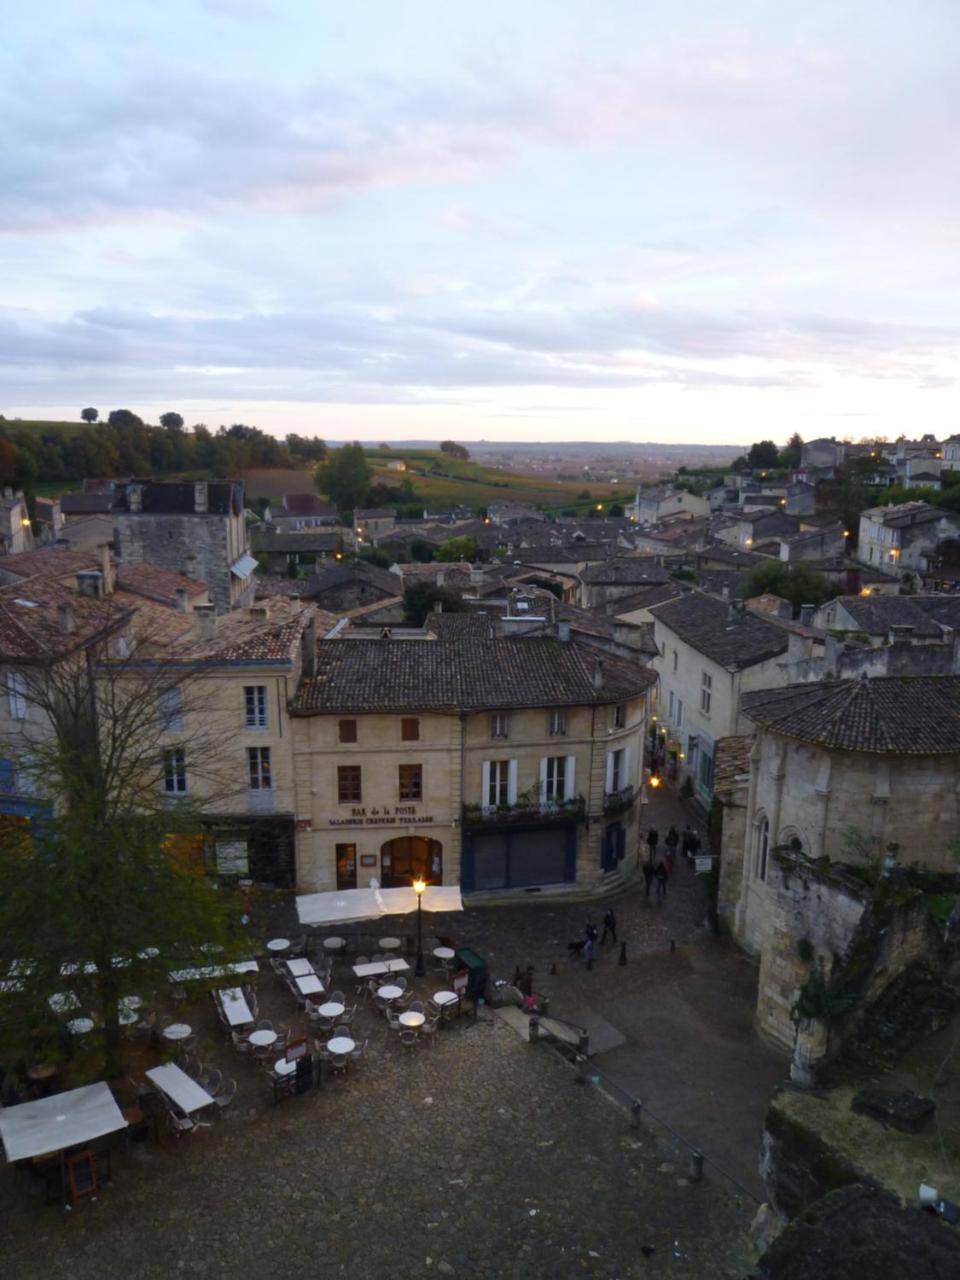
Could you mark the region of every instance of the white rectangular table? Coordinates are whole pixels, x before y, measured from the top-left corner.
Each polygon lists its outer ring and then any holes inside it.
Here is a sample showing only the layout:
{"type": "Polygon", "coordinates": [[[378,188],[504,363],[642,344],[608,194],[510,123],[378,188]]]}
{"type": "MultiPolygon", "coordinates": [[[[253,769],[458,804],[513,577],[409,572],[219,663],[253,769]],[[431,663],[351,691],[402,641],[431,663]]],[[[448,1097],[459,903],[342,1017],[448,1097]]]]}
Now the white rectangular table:
{"type": "Polygon", "coordinates": [[[168,973],[171,981],[182,982],[202,979],[226,977],[247,972],[258,972],[258,965],[256,960],[248,960],[224,965],[208,966],[197,968],[188,968],[168,973]]]}
{"type": "Polygon", "coordinates": [[[214,1100],[210,1094],[173,1063],[167,1063],[146,1071],[147,1077],[186,1114],[190,1113],[212,1104],[214,1100]]]}
{"type": "Polygon", "coordinates": [[[100,1136],[126,1128],[127,1124],[106,1083],[99,1082],[46,1098],[0,1109],[0,1133],[8,1162],[50,1154],[80,1144],[87,1143],[100,1136]]]}
{"type": "Polygon", "coordinates": [[[302,977],[314,972],[314,968],[308,959],[304,958],[295,958],[286,962],[288,968],[291,975],[295,977],[302,977]]]}
{"type": "Polygon", "coordinates": [[[408,972],[410,967],[405,960],[398,958],[383,962],[372,962],[353,966],[353,973],[358,978],[374,977],[383,976],[389,973],[399,973],[408,972]]]}
{"type": "Polygon", "coordinates": [[[296,984],[298,989],[302,995],[307,996],[314,994],[322,993],[324,989],[323,984],[315,972],[295,979],[296,984]]]}
{"type": "Polygon", "coordinates": [[[255,1020],[243,993],[240,988],[231,988],[218,991],[219,1002],[228,1023],[232,1027],[244,1026],[255,1020]]]}

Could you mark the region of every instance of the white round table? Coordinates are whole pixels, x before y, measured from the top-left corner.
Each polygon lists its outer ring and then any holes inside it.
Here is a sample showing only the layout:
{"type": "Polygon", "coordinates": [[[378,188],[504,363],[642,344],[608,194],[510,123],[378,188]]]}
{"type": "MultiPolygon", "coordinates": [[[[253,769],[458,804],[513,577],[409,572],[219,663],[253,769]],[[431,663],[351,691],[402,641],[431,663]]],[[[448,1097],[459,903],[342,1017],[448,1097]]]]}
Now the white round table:
{"type": "Polygon", "coordinates": [[[319,1006],[317,1010],[320,1016],[327,1018],[336,1018],[342,1015],[345,1011],[345,1007],[342,1003],[336,1002],[328,1002],[319,1006]]]}
{"type": "Polygon", "coordinates": [[[278,952],[287,950],[290,946],[290,940],[285,938],[275,938],[270,940],[266,943],[267,949],[271,951],[278,952]]]}
{"type": "Polygon", "coordinates": [[[451,947],[440,946],[433,949],[433,955],[437,958],[443,961],[453,960],[455,956],[455,951],[451,947]]]}
{"type": "Polygon", "coordinates": [[[192,1029],[188,1024],[182,1023],[173,1023],[164,1028],[162,1033],[164,1038],[173,1041],[178,1041],[188,1038],[192,1033],[192,1029]]]}
{"type": "Polygon", "coordinates": [[[145,948],[139,952],[139,958],[147,960],[155,958],[160,954],[158,948],[150,946],[145,948]]]}
{"type": "Polygon", "coordinates": [[[352,1052],[356,1048],[355,1043],[351,1038],[341,1036],[331,1039],[326,1046],[330,1053],[337,1055],[346,1055],[352,1052]]]}
{"type": "Polygon", "coordinates": [[[377,995],[383,999],[390,1001],[394,1000],[403,995],[403,989],[397,986],[388,984],[378,988],[377,995]]]}
{"type": "Polygon", "coordinates": [[[332,936],[324,939],[323,945],[326,950],[333,951],[339,951],[345,947],[346,943],[344,938],[337,936],[332,936]]]}
{"type": "Polygon", "coordinates": [[[379,947],[385,951],[398,950],[401,945],[401,939],[394,937],[384,937],[379,939],[379,947]]]}
{"type": "Polygon", "coordinates": [[[419,1028],[424,1024],[426,1019],[424,1014],[416,1011],[407,1011],[399,1014],[399,1021],[404,1027],[413,1028],[419,1028]]]}
{"type": "Polygon", "coordinates": [[[92,1031],[94,1027],[94,1021],[87,1017],[81,1017],[68,1022],[67,1026],[70,1032],[75,1035],[83,1035],[92,1031]]]}
{"type": "Polygon", "coordinates": [[[125,1008],[121,1005],[118,1016],[118,1021],[121,1026],[128,1026],[132,1025],[138,1021],[139,1015],[137,1011],[131,1008],[125,1008]]]}
{"type": "Polygon", "coordinates": [[[274,1064],[274,1071],[279,1076],[287,1076],[295,1072],[296,1068],[296,1061],[288,1061],[284,1058],[280,1058],[274,1064]]]}
{"type": "Polygon", "coordinates": [[[278,1038],[277,1034],[274,1030],[261,1029],[251,1033],[248,1038],[249,1042],[255,1046],[260,1047],[267,1047],[275,1043],[278,1038]]]}
{"type": "Polygon", "coordinates": [[[436,1005],[443,1006],[457,1002],[460,997],[454,992],[445,990],[435,993],[432,998],[436,1005]]]}
{"type": "Polygon", "coordinates": [[[75,993],[68,991],[55,993],[49,997],[48,1002],[51,1009],[57,1013],[63,1013],[80,1007],[80,1002],[75,993]]]}
{"type": "Polygon", "coordinates": [[[130,995],[121,998],[119,1002],[120,1006],[125,1009],[138,1009],[142,1006],[143,1002],[142,998],[138,995],[130,995]]]}

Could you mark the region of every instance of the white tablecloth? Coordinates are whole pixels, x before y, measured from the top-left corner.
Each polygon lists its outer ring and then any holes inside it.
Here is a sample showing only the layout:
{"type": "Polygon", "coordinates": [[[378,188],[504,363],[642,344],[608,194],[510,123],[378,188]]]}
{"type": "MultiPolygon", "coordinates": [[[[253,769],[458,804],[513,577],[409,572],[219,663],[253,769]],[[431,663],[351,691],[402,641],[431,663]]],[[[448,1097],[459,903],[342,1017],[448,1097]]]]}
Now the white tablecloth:
{"type": "Polygon", "coordinates": [[[295,979],[296,984],[302,995],[306,996],[323,992],[323,984],[316,974],[312,973],[295,979]]]}
{"type": "Polygon", "coordinates": [[[295,958],[286,962],[288,969],[292,976],[297,977],[304,976],[315,971],[309,959],[303,958],[295,958]]]}
{"type": "Polygon", "coordinates": [[[0,1109],[0,1133],[8,1162],[49,1154],[76,1145],[89,1142],[98,1137],[125,1128],[127,1124],[105,1082],[100,1082],[36,1101],[0,1109]]]}
{"type": "Polygon", "coordinates": [[[213,1103],[213,1097],[197,1083],[173,1063],[167,1063],[147,1071],[146,1076],[187,1115],[213,1103]]]}
{"type": "Polygon", "coordinates": [[[253,1015],[242,991],[239,987],[229,989],[223,989],[218,992],[220,1004],[228,1023],[232,1028],[247,1025],[254,1020],[253,1015]]]}

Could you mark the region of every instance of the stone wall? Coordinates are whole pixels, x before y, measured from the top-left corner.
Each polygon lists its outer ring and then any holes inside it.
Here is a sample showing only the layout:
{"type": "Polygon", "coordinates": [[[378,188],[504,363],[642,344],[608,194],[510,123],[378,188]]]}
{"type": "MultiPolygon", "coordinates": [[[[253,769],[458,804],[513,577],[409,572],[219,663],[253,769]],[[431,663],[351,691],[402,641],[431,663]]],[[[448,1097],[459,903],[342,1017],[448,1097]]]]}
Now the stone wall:
{"type": "Polygon", "coordinates": [[[115,513],[115,550],[119,562],[146,561],[206,583],[211,601],[221,613],[253,602],[254,578],[239,579],[230,573],[230,565],[250,549],[242,516],[226,516],[187,514],[115,513]]]}

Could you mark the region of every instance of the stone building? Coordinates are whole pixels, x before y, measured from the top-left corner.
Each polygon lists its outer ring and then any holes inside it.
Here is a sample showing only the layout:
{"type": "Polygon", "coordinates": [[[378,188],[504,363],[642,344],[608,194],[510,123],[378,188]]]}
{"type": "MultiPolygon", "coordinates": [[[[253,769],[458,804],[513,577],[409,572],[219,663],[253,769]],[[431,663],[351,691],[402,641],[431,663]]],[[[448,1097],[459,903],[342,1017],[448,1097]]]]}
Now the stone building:
{"type": "Polygon", "coordinates": [[[600,563],[587,566],[580,575],[580,605],[585,608],[596,608],[616,599],[634,594],[646,588],[672,582],[669,573],[657,563],[653,557],[619,556],[600,563]]]}
{"type": "Polygon", "coordinates": [[[630,513],[637,523],[643,526],[654,526],[667,517],[681,512],[696,517],[707,517],[710,512],[710,505],[707,500],[686,490],[675,489],[670,485],[662,485],[636,491],[635,500],[630,513]]]}
{"type": "Polygon", "coordinates": [[[860,560],[895,577],[906,571],[921,573],[930,567],[939,541],[960,535],[960,516],[919,501],[868,509],[861,513],[857,555],[860,560]]]}
{"type": "Polygon", "coordinates": [[[34,541],[30,519],[23,493],[6,487],[0,497],[0,555],[17,555],[33,549],[34,541]]]}
{"type": "Polygon", "coordinates": [[[720,797],[725,806],[719,905],[740,943],[761,957],[761,992],[758,1010],[762,1027],[784,1045],[792,1035],[789,1013],[795,996],[796,945],[804,938],[829,969],[834,954],[841,954],[864,908],[854,879],[842,884],[841,863],[876,876],[887,857],[936,872],[956,870],[955,840],[960,816],[960,677],[947,675],[825,681],[748,693],[741,700],[741,713],[756,726],[756,737],[749,754],[749,775],[736,774],[720,797]],[[826,860],[837,870],[829,886],[815,872],[826,860]],[[726,808],[735,810],[728,827],[726,808]]]}
{"type": "Polygon", "coordinates": [[[208,585],[211,599],[220,613],[252,603],[254,596],[254,575],[257,565],[252,557],[244,514],[244,489],[241,481],[199,481],[194,483],[147,480],[119,484],[114,493],[111,510],[114,523],[114,544],[118,561],[147,561],[208,585]]]}
{"type": "Polygon", "coordinates": [[[307,891],[363,886],[374,876],[382,885],[408,884],[413,876],[461,886],[465,892],[598,884],[636,844],[647,699],[656,677],[649,669],[568,638],[561,623],[555,635],[492,636],[489,619],[462,616],[446,639],[428,630],[376,639],[350,639],[348,633],[317,642],[317,674],[303,679],[291,706],[298,800],[297,883],[307,891]]]}

